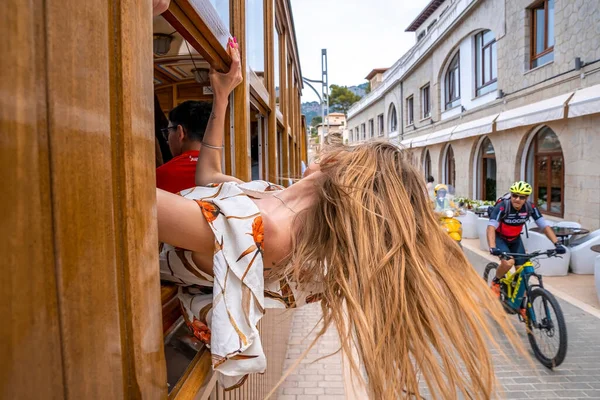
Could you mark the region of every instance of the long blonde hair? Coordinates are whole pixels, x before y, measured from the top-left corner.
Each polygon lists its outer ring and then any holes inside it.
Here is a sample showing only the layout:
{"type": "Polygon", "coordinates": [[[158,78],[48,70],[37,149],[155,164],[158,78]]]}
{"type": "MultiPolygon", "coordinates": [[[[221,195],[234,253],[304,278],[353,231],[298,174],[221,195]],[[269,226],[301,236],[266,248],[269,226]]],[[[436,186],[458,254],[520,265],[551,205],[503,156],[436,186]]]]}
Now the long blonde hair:
{"type": "Polygon", "coordinates": [[[356,347],[366,375],[367,388],[372,399],[394,399],[420,396],[419,379],[424,381],[433,398],[453,399],[460,394],[468,398],[489,399],[494,392],[496,385],[490,349],[498,346],[494,337],[500,334],[506,335],[521,354],[525,354],[513,328],[498,302],[467,260],[462,251],[441,228],[429,202],[422,174],[412,165],[406,152],[389,143],[371,143],[349,148],[339,148],[326,154],[320,163],[322,174],[317,203],[298,217],[302,222],[294,241],[293,252],[286,273],[302,286],[317,283],[323,287],[322,296],[323,327],[317,334],[317,340],[333,324],[340,335],[342,349],[350,359],[353,375],[361,376],[352,356],[352,348],[356,347]]]}

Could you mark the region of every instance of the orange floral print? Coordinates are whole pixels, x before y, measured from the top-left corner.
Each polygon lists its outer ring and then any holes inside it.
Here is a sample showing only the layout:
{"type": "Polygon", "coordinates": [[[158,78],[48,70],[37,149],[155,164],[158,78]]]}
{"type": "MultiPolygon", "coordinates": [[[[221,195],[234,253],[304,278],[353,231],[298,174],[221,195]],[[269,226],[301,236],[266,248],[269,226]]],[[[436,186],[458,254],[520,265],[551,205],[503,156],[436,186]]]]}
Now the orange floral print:
{"type": "Polygon", "coordinates": [[[211,332],[207,325],[202,322],[194,317],[194,319],[190,327],[193,331],[194,336],[200,340],[204,343],[210,345],[211,336],[211,332]]]}
{"type": "Polygon", "coordinates": [[[236,261],[239,261],[245,256],[255,251],[255,253],[253,257],[249,263],[242,277],[242,282],[249,271],[259,253],[262,254],[264,250],[264,228],[262,218],[260,215],[253,220],[252,227],[252,236],[255,244],[251,246],[242,253],[236,261]]]}
{"type": "Polygon", "coordinates": [[[211,223],[216,220],[218,216],[221,212],[219,208],[215,204],[208,202],[200,200],[195,200],[200,207],[203,214],[208,223],[211,223]]]}

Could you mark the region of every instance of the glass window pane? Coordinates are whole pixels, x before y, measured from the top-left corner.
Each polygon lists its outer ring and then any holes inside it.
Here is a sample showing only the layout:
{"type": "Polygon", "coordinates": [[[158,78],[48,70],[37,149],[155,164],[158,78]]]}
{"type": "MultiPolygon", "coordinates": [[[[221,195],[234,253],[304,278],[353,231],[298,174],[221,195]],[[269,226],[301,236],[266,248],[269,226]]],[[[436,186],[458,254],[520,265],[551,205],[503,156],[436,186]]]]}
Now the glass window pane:
{"type": "Polygon", "coordinates": [[[548,3],[548,47],[552,47],[554,44],[554,0],[549,0],[548,3]]]}
{"type": "Polygon", "coordinates": [[[496,43],[495,43],[491,45],[491,63],[492,71],[491,70],[492,77],[491,75],[492,79],[497,79],[497,54],[496,43]]]}
{"type": "Polygon", "coordinates": [[[265,61],[264,44],[264,0],[246,0],[246,7],[247,43],[247,55],[250,68],[260,77],[264,77],[264,65],[265,61]]]}
{"type": "Polygon", "coordinates": [[[534,61],[532,67],[534,68],[540,66],[541,66],[552,61],[553,61],[553,52],[551,52],[535,60],[534,61]]]}
{"type": "Polygon", "coordinates": [[[275,26],[273,31],[274,35],[274,71],[275,89],[275,93],[277,106],[279,109],[279,99],[280,77],[280,68],[279,59],[280,55],[279,42],[279,35],[275,26]]]}
{"type": "Polygon", "coordinates": [[[538,153],[557,152],[562,152],[562,150],[559,139],[556,135],[550,128],[545,127],[538,133],[537,137],[538,153]]]}
{"type": "Polygon", "coordinates": [[[491,49],[492,48],[488,47],[484,50],[483,55],[483,83],[488,83],[491,79],[491,49]]]}
{"type": "Polygon", "coordinates": [[[494,36],[492,31],[488,30],[484,32],[483,33],[483,43],[484,45],[489,43],[493,41],[494,40],[494,36]]]}
{"type": "Polygon", "coordinates": [[[551,157],[551,198],[550,211],[554,213],[562,213],[562,192],[563,170],[563,157],[561,156],[551,157]]]}
{"type": "Polygon", "coordinates": [[[483,145],[485,155],[495,155],[495,151],[493,146],[491,142],[487,137],[484,141],[483,145]]]}
{"type": "Polygon", "coordinates": [[[482,45],[482,34],[478,34],[476,37],[476,48],[475,52],[476,52],[475,56],[476,62],[476,87],[478,88],[482,86],[483,81],[481,61],[482,45]]]}
{"type": "Polygon", "coordinates": [[[210,0],[211,3],[217,12],[217,13],[221,19],[228,31],[230,31],[229,14],[229,0],[210,0]]]}
{"type": "Polygon", "coordinates": [[[545,11],[542,7],[542,9],[538,9],[534,10],[534,15],[536,26],[535,24],[536,29],[535,46],[535,54],[542,53],[545,49],[545,45],[544,41],[545,35],[545,11]]]}
{"type": "Polygon", "coordinates": [[[537,184],[538,188],[537,197],[537,203],[539,207],[543,210],[548,211],[548,205],[547,207],[548,199],[547,197],[548,193],[548,158],[543,156],[537,158],[537,184]]]}

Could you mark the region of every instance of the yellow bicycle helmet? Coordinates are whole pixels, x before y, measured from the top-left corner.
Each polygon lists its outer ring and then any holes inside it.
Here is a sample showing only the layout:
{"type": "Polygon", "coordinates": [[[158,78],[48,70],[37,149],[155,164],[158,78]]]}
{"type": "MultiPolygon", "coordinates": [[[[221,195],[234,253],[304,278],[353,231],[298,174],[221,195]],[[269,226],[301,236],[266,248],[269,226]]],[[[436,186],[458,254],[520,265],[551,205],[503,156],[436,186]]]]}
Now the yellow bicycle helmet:
{"type": "Polygon", "coordinates": [[[443,190],[447,192],[448,191],[448,187],[446,185],[442,184],[439,184],[435,186],[434,190],[434,194],[437,196],[439,190],[443,190]]]}
{"type": "Polygon", "coordinates": [[[532,193],[532,189],[531,185],[524,181],[518,181],[513,184],[510,188],[510,192],[519,195],[524,195],[528,196],[532,193]]]}

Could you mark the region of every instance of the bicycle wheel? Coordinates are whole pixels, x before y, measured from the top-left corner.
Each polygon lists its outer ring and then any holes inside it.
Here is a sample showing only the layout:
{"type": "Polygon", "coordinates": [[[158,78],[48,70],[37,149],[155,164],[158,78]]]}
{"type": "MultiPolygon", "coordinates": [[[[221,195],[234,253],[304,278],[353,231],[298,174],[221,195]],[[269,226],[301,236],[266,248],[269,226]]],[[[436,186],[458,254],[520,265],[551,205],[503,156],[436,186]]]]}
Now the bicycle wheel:
{"type": "Polygon", "coordinates": [[[491,262],[486,265],[483,275],[483,278],[486,282],[487,286],[491,286],[492,281],[493,279],[496,275],[496,271],[498,267],[498,264],[494,262],[491,262]]]}
{"type": "Polygon", "coordinates": [[[563,314],[560,306],[558,302],[552,294],[543,288],[535,288],[531,292],[528,325],[528,337],[536,358],[545,366],[551,369],[558,366],[563,362],[567,352],[567,330],[563,314]],[[535,323],[531,320],[535,316],[535,323]]]}

